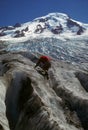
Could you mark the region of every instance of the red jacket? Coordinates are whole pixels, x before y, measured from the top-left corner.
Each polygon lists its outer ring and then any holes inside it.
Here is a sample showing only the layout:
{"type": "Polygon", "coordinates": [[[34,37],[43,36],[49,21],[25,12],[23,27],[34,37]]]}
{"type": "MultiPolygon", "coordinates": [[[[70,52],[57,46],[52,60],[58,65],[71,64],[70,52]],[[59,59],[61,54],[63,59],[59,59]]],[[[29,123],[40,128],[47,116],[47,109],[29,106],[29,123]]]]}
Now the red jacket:
{"type": "Polygon", "coordinates": [[[51,60],[51,58],[47,56],[41,56],[39,60],[43,62],[46,62],[51,60]]]}
{"type": "Polygon", "coordinates": [[[51,67],[51,63],[50,62],[51,58],[47,56],[41,56],[35,66],[36,67],[40,65],[42,63],[44,63],[43,68],[44,69],[45,67],[46,70],[50,68],[51,67]],[[46,63],[47,63],[47,64],[46,65],[46,63]]]}

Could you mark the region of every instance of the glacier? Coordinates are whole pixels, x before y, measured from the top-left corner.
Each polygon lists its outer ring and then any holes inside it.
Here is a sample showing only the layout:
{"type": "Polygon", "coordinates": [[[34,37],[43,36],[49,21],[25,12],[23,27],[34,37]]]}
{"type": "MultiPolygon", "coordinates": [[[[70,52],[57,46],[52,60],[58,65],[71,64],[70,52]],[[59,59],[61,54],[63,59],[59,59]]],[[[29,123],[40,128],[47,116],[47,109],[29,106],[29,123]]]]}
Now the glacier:
{"type": "Polygon", "coordinates": [[[51,13],[45,16],[40,17],[36,18],[32,21],[23,24],[17,23],[13,26],[4,27],[0,27],[0,106],[1,104],[0,111],[0,129],[3,130],[64,130],[88,130],[88,24],[87,24],[74,20],[66,14],[55,12],[57,13],[51,13]],[[49,55],[52,59],[52,66],[49,71],[49,80],[45,79],[38,71],[34,69],[35,64],[41,55],[49,55]]]}

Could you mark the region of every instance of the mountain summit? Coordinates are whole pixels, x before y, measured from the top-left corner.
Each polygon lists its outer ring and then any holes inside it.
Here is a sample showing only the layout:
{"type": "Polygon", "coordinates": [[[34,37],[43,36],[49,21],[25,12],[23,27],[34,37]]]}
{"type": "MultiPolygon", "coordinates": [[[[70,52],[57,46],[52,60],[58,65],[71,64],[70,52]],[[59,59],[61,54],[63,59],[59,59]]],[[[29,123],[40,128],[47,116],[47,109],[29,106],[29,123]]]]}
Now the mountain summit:
{"type": "Polygon", "coordinates": [[[51,13],[47,15],[42,17],[37,18],[30,22],[22,24],[18,23],[17,22],[14,26],[10,26],[0,27],[0,39],[17,38],[21,37],[22,38],[23,36],[23,39],[27,38],[27,39],[31,37],[37,37],[41,35],[41,37],[48,37],[46,36],[51,37],[56,37],[58,38],[69,35],[69,36],[73,36],[82,35],[88,30],[88,25],[74,20],[69,17],[68,15],[61,13],[51,13]]]}

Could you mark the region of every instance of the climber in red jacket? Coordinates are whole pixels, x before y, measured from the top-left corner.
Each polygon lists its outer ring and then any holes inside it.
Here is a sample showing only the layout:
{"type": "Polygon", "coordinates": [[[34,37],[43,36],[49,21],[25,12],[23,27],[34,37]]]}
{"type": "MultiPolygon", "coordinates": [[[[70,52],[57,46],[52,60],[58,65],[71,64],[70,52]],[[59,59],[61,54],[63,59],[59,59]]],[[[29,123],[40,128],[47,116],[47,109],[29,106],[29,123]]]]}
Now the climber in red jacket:
{"type": "MultiPolygon", "coordinates": [[[[45,71],[45,75],[48,75],[48,71],[51,66],[51,58],[47,56],[41,56],[35,66],[35,69],[38,65],[39,66],[45,71]]],[[[47,78],[48,78],[48,77],[47,76],[47,78]]]]}

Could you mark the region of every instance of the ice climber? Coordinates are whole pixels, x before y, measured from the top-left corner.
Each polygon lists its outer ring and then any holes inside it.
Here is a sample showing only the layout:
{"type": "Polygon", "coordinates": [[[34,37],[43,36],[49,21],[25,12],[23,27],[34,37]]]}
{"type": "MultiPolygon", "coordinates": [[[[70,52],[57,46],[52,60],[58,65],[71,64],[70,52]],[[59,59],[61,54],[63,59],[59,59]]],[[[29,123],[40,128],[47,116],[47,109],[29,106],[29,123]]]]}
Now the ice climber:
{"type": "Polygon", "coordinates": [[[47,56],[44,56],[44,55],[40,57],[34,68],[38,67],[37,66],[41,67],[44,71],[47,78],[48,79],[49,78],[48,75],[48,71],[51,66],[51,58],[47,56]]]}

